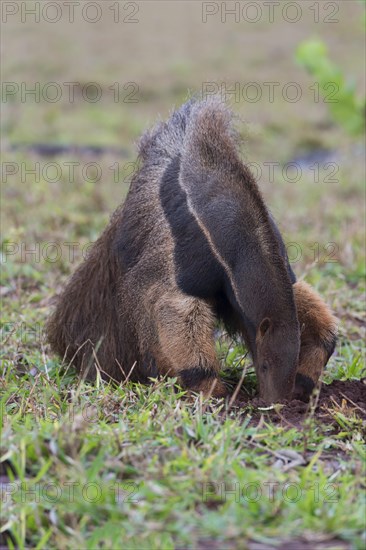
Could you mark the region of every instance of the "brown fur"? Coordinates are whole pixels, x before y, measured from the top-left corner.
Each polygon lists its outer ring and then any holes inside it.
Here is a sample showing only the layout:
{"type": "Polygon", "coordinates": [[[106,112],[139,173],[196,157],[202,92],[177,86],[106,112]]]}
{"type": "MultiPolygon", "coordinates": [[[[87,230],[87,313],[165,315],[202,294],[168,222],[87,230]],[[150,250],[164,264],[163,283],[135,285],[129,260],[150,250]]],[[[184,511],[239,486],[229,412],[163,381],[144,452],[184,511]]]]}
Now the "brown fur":
{"type": "Polygon", "coordinates": [[[301,334],[301,344],[298,369],[297,373],[310,380],[309,389],[306,391],[301,381],[301,377],[297,377],[301,382],[296,385],[295,392],[295,397],[305,399],[309,398],[309,391],[310,387],[316,385],[329,358],[333,352],[337,336],[337,320],[332,314],[329,308],[311,286],[302,280],[293,284],[296,305],[300,324],[301,334]]]}
{"type": "Polygon", "coordinates": [[[316,381],[327,360],[333,333],[333,318],[320,298],[305,283],[296,283],[293,292],[291,273],[279,233],[269,215],[254,179],[239,157],[230,113],[220,101],[209,99],[201,102],[189,101],[165,123],[161,123],[142,137],[140,144],[141,168],[133,179],[125,204],[115,212],[109,225],[93,247],[87,259],[73,274],[48,322],[48,337],[53,351],[75,366],[87,379],[94,380],[98,368],[105,379],[144,381],[159,374],[177,376],[186,388],[219,396],[227,395],[226,388],[218,376],[219,367],[213,334],[217,318],[222,319],[228,328],[241,333],[253,357],[263,397],[270,401],[282,399],[292,393],[300,352],[299,383],[304,395],[309,393],[309,385],[303,388],[304,380],[316,381]],[[299,320],[305,327],[300,344],[299,320]],[[178,196],[181,202],[176,206],[174,202],[178,196]],[[190,246],[181,248],[188,241],[190,246]]]}

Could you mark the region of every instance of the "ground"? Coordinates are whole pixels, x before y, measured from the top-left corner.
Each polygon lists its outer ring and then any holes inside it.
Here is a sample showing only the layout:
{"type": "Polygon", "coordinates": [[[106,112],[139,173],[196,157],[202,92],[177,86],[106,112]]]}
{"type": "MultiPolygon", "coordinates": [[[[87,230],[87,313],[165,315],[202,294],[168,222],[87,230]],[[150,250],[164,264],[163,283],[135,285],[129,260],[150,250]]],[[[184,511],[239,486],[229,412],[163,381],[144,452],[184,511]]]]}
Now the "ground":
{"type": "Polygon", "coordinates": [[[14,94],[3,95],[2,248],[2,376],[1,380],[3,517],[1,544],[20,548],[235,549],[261,550],[278,547],[287,550],[364,548],[365,544],[365,315],[364,167],[363,140],[333,122],[325,102],[316,100],[312,78],[293,60],[298,42],[316,34],[327,43],[330,55],[361,92],[364,87],[364,28],[361,2],[296,2],[302,9],[300,20],[290,23],[280,10],[271,23],[265,15],[266,3],[251,3],[261,7],[263,16],[255,23],[222,16],[222,3],[178,2],[120,2],[119,23],[113,23],[117,3],[103,1],[100,22],[85,22],[76,11],[74,24],[64,18],[51,25],[42,14],[39,22],[13,15],[3,25],[3,81],[15,85],[14,94]],[[267,408],[256,396],[254,371],[244,348],[220,332],[217,344],[224,376],[235,385],[247,369],[240,395],[231,403],[188,395],[170,379],[153,381],[149,387],[130,384],[115,388],[101,382],[91,386],[79,380],[73,371],[50,353],[42,328],[57,293],[125,195],[136,158],[135,142],[142,131],[194,92],[202,90],[235,91],[228,99],[243,122],[238,125],[244,139],[243,156],[253,167],[266,200],[283,233],[295,273],[317,288],[339,319],[339,343],[310,405],[294,402],[267,408]],[[94,101],[85,100],[86,86],[93,81],[102,95],[94,101]],[[302,92],[298,102],[289,101],[294,90],[287,84],[295,82],[302,92]],[[45,144],[59,144],[73,147],[46,153],[45,144]],[[57,101],[49,101],[56,89],[49,85],[56,82],[62,95],[57,101]],[[220,11],[203,21],[207,4],[220,11]],[[22,97],[22,84],[37,91],[22,97]],[[76,82],[74,102],[69,96],[71,82],[76,82]],[[268,95],[269,82],[275,86],[273,102],[268,95]],[[259,89],[262,96],[255,102],[250,94],[259,89]]]}

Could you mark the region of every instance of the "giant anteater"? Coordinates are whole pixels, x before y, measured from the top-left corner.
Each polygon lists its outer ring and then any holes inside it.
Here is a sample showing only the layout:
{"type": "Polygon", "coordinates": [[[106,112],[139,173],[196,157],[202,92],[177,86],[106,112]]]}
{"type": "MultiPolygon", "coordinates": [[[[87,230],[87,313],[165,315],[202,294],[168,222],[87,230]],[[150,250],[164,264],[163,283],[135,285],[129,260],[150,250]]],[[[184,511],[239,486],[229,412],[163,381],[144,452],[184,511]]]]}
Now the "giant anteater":
{"type": "Polygon", "coordinates": [[[259,383],[260,395],[269,403],[295,396],[307,400],[334,348],[336,339],[336,321],[322,299],[305,282],[297,282],[288,260],[283,240],[265,204],[251,172],[239,156],[237,135],[233,128],[233,114],[217,97],[201,100],[191,99],[164,122],[144,134],[139,145],[140,169],[134,176],[125,202],[114,213],[108,226],[92,248],[88,257],[70,279],[48,323],[48,337],[53,350],[76,367],[89,379],[94,379],[97,368],[105,378],[121,381],[126,378],[143,382],[160,374],[176,375],[185,388],[225,397],[227,389],[218,375],[219,363],[215,353],[214,328],[219,318],[229,331],[243,338],[251,354],[259,383]]]}

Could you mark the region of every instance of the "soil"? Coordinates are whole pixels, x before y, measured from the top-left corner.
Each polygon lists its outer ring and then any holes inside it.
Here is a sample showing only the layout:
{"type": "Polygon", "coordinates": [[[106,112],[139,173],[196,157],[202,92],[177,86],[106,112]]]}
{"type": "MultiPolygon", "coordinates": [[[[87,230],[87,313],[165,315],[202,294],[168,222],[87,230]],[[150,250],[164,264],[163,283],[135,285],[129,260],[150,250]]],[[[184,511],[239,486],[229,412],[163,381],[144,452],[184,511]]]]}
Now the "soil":
{"type": "Polygon", "coordinates": [[[334,413],[338,411],[348,417],[354,416],[359,419],[366,421],[366,378],[359,380],[352,380],[344,381],[336,380],[329,385],[323,384],[318,399],[313,399],[313,403],[306,403],[296,400],[288,401],[278,407],[270,408],[260,398],[256,397],[252,399],[246,398],[241,394],[239,399],[234,404],[239,407],[253,407],[253,420],[259,419],[262,414],[269,415],[272,421],[277,421],[287,424],[298,426],[311,414],[316,419],[323,422],[338,424],[334,418],[334,413]]]}

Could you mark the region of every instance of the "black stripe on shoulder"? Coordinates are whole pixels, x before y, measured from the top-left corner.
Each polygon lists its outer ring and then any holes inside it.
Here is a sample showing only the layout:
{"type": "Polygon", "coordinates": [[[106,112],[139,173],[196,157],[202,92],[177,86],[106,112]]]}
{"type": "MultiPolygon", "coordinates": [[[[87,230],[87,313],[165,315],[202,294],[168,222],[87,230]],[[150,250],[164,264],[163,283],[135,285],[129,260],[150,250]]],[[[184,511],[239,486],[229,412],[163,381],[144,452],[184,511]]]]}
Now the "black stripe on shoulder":
{"type": "Polygon", "coordinates": [[[174,239],[174,258],[177,284],[184,293],[201,298],[212,298],[221,288],[225,274],[223,268],[215,257],[205,236],[188,206],[186,193],[179,182],[180,165],[181,159],[178,155],[171,162],[164,172],[160,186],[160,198],[163,210],[174,239]]]}

